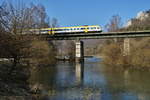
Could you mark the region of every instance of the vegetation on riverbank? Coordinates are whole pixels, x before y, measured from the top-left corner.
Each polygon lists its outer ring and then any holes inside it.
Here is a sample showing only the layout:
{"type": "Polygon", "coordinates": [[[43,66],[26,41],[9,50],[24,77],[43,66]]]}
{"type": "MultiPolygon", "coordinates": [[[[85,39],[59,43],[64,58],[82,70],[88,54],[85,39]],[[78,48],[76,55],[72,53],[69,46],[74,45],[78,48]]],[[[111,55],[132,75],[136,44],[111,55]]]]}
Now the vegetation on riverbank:
{"type": "Polygon", "coordinates": [[[104,55],[103,62],[104,64],[112,66],[122,66],[126,67],[143,68],[150,68],[150,53],[149,49],[150,51],[149,44],[150,38],[144,38],[139,41],[132,39],[130,39],[130,51],[129,55],[126,55],[126,57],[123,53],[123,44],[121,45],[117,43],[113,43],[103,46],[106,48],[103,48],[102,53],[104,55]]]}
{"type": "MultiPolygon", "coordinates": [[[[106,41],[104,45],[103,44],[102,54],[105,56],[103,60],[103,63],[111,66],[122,66],[126,67],[143,68],[150,68],[150,38],[137,38],[133,39],[129,39],[130,43],[130,48],[129,55],[125,55],[123,54],[124,48],[124,43],[123,39],[107,40],[106,41]]],[[[146,15],[147,16],[142,19],[139,19],[135,18],[131,20],[131,22],[132,24],[125,28],[120,26],[120,18],[118,16],[114,16],[111,20],[109,24],[107,25],[108,31],[129,31],[150,30],[150,11],[146,11],[145,13],[146,15]]]]}
{"type": "Polygon", "coordinates": [[[17,65],[15,69],[11,74],[11,76],[7,73],[9,73],[9,69],[11,69],[11,63],[5,62],[5,63],[0,62],[0,69],[1,67],[0,74],[0,95],[3,96],[31,96],[30,94],[30,90],[27,84],[28,84],[26,80],[27,80],[30,74],[28,68],[22,65],[17,65]]]}
{"type": "Polygon", "coordinates": [[[0,5],[0,56],[1,60],[0,65],[0,95],[3,96],[7,96],[11,98],[11,100],[16,98],[12,97],[19,96],[27,96],[32,97],[33,90],[32,92],[29,86],[28,79],[30,76],[30,72],[33,64],[34,65],[39,68],[41,64],[47,65],[51,65],[55,63],[56,48],[54,46],[52,42],[53,41],[47,41],[40,38],[42,37],[38,37],[30,35],[23,35],[24,30],[35,29],[50,27],[50,24],[44,6],[40,5],[32,5],[27,7],[19,4],[20,5],[13,5],[10,0],[9,4],[5,2],[0,5]],[[8,59],[5,62],[4,59],[8,59]]]}

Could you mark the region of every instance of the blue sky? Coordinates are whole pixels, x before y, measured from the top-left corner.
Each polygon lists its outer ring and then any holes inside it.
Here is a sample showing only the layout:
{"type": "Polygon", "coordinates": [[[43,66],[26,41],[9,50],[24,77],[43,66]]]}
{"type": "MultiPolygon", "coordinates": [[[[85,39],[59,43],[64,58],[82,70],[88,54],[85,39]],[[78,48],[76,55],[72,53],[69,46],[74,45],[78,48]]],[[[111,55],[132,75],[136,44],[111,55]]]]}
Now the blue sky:
{"type": "MultiPolygon", "coordinates": [[[[31,2],[44,5],[48,14],[49,17],[52,18],[54,17],[58,19],[59,25],[60,26],[65,26],[84,25],[101,25],[102,27],[108,23],[110,19],[113,15],[118,15],[122,18],[122,22],[124,23],[128,20],[136,16],[138,12],[143,11],[150,9],[150,0],[23,0],[23,2],[27,3],[31,2]]],[[[4,1],[5,0],[0,0],[0,2],[4,1]]],[[[17,0],[15,0],[16,3],[17,0]]],[[[11,1],[13,0],[10,0],[11,1]]]]}

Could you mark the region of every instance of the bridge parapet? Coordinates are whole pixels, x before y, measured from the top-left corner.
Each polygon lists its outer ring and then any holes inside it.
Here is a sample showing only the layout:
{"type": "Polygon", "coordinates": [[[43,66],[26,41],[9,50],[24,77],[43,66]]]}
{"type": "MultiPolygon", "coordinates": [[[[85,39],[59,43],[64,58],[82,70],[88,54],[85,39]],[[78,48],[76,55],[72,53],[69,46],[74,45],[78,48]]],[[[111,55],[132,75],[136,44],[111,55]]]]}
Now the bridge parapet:
{"type": "Polygon", "coordinates": [[[102,33],[104,32],[100,33],[82,33],[78,34],[80,33],[76,34],[64,34],[50,35],[46,34],[48,35],[42,35],[44,36],[48,39],[53,40],[76,40],[91,39],[104,39],[119,38],[129,38],[144,37],[150,37],[150,31],[132,31],[130,32],[106,32],[102,33]]]}

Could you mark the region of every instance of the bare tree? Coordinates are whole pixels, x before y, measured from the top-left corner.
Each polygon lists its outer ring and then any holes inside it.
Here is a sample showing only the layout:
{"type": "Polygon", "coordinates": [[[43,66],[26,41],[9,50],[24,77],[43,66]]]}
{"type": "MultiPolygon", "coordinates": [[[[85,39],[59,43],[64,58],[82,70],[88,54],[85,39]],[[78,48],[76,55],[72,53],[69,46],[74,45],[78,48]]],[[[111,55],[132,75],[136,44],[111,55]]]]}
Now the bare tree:
{"type": "Polygon", "coordinates": [[[111,18],[109,23],[105,26],[107,30],[107,31],[112,32],[118,31],[121,27],[122,26],[121,17],[118,15],[113,15],[115,16],[111,16],[113,17],[111,18]]]}
{"type": "MultiPolygon", "coordinates": [[[[120,29],[122,26],[121,17],[119,15],[116,15],[112,16],[112,17],[109,22],[108,25],[107,23],[105,27],[108,32],[115,32],[120,31],[120,29]]],[[[115,37],[114,42],[117,42],[119,40],[116,38],[115,37]]],[[[106,42],[109,43],[109,40],[106,42]]],[[[112,41],[111,40],[111,42],[112,42],[112,41]]]]}
{"type": "Polygon", "coordinates": [[[0,40],[1,43],[0,48],[1,49],[0,51],[4,51],[5,53],[5,57],[6,55],[9,57],[13,58],[13,66],[9,73],[11,73],[15,67],[20,61],[21,58],[23,57],[30,56],[30,54],[28,48],[30,48],[30,44],[32,40],[32,38],[31,36],[25,37],[22,35],[21,34],[24,30],[28,30],[32,28],[38,28],[49,27],[49,22],[47,22],[47,18],[48,18],[46,14],[45,9],[43,6],[39,5],[31,5],[31,7],[23,7],[25,6],[20,7],[12,5],[11,2],[9,3],[4,3],[4,4],[0,6],[0,30],[1,28],[0,34],[7,34],[5,35],[1,35],[0,40]]]}
{"type": "Polygon", "coordinates": [[[58,20],[56,18],[52,18],[50,27],[54,28],[60,26],[58,24],[58,20]]]}

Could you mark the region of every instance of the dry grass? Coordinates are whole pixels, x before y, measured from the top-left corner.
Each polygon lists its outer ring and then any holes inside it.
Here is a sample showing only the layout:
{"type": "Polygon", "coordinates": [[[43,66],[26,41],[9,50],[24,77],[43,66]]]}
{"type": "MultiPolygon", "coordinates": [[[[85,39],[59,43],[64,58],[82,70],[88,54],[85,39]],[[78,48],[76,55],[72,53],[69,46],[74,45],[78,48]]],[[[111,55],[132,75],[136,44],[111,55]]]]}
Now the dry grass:
{"type": "Polygon", "coordinates": [[[49,64],[53,64],[55,61],[55,55],[56,53],[53,47],[50,45],[49,44],[47,41],[38,41],[40,40],[36,41],[36,40],[32,42],[31,45],[31,49],[30,47],[31,53],[31,63],[37,64],[38,65],[49,64]]]}
{"type": "Polygon", "coordinates": [[[105,56],[103,60],[103,63],[107,65],[114,66],[125,66],[139,68],[150,68],[150,43],[149,45],[150,38],[144,38],[139,40],[132,39],[134,40],[129,40],[131,41],[130,44],[131,44],[130,47],[130,55],[128,56],[123,56],[123,46],[122,46],[117,43],[112,43],[108,45],[106,45],[103,47],[102,54],[105,56]]]}

